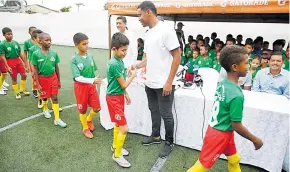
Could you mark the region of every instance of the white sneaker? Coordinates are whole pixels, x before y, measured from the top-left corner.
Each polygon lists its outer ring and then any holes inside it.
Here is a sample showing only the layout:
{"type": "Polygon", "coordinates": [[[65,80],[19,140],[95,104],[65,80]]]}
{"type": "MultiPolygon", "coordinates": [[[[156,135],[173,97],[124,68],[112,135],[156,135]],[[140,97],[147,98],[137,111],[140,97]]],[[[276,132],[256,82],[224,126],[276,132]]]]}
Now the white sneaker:
{"type": "MultiPolygon", "coordinates": [[[[121,153],[123,156],[128,156],[129,154],[129,153],[126,149],[122,148],[121,153]]],[[[111,145],[111,150],[114,154],[115,150],[111,145]]]]}
{"type": "Polygon", "coordinates": [[[43,107],[43,105],[41,100],[42,99],[38,100],[38,109],[42,109],[43,107]]]}
{"type": "Polygon", "coordinates": [[[48,112],[50,111],[43,111],[44,115],[45,118],[50,119],[52,117],[50,113],[48,112]]]}
{"type": "Polygon", "coordinates": [[[3,84],[2,88],[4,91],[8,91],[8,87],[7,89],[3,84]]]}
{"type": "Polygon", "coordinates": [[[62,112],[64,110],[61,108],[59,108],[59,112],[62,112]]]}
{"type": "Polygon", "coordinates": [[[118,165],[122,167],[127,168],[131,167],[131,165],[122,155],[118,158],[115,157],[113,153],[112,159],[113,157],[113,159],[118,165]]]}
{"type": "Polygon", "coordinates": [[[9,84],[4,81],[3,84],[3,86],[7,87],[11,86],[9,84]]]}
{"type": "Polygon", "coordinates": [[[19,100],[21,99],[21,96],[19,92],[17,95],[16,93],[16,99],[19,100]]]}
{"type": "Polygon", "coordinates": [[[54,120],[54,124],[57,126],[59,126],[63,128],[64,128],[68,125],[65,123],[60,119],[58,120],[54,120]]]}
{"type": "Polygon", "coordinates": [[[2,88],[0,91],[0,95],[6,95],[6,93],[2,88]]]}

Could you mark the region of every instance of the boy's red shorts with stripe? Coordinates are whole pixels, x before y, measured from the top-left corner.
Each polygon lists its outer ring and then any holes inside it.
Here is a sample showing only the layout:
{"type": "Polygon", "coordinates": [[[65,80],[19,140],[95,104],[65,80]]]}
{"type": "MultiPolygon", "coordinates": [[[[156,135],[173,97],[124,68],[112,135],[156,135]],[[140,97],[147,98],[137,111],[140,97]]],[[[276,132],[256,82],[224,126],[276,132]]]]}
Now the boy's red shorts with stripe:
{"type": "Polygon", "coordinates": [[[47,76],[39,75],[38,77],[39,83],[42,88],[41,93],[40,91],[40,96],[43,100],[45,98],[49,98],[53,95],[57,95],[58,93],[59,88],[58,87],[58,79],[56,73],[51,74],[53,75],[47,76]]]}
{"type": "Polygon", "coordinates": [[[11,74],[10,74],[12,78],[16,78],[18,73],[23,74],[27,73],[26,72],[26,69],[25,69],[23,61],[20,58],[20,57],[16,58],[11,58],[7,59],[7,63],[10,68],[11,68],[12,72],[11,74]]]}
{"type": "Polygon", "coordinates": [[[0,60],[0,73],[7,73],[8,71],[3,60],[2,59],[1,57],[0,60]]]}
{"type": "Polygon", "coordinates": [[[230,156],[236,154],[237,152],[234,140],[234,133],[233,131],[229,131],[225,132],[217,130],[209,126],[208,127],[208,128],[205,136],[203,145],[199,158],[199,160],[204,167],[208,169],[212,167],[221,154],[225,154],[226,156],[230,156]]]}
{"type": "Polygon", "coordinates": [[[79,112],[81,113],[85,113],[87,109],[88,106],[94,109],[101,109],[100,104],[100,102],[97,90],[95,85],[93,84],[87,84],[74,81],[74,90],[77,103],[77,107],[79,112]]]}
{"type": "Polygon", "coordinates": [[[123,126],[127,124],[126,118],[124,113],[125,99],[124,94],[120,95],[106,95],[106,99],[109,112],[111,119],[111,121],[115,123],[120,126],[123,126]]]}

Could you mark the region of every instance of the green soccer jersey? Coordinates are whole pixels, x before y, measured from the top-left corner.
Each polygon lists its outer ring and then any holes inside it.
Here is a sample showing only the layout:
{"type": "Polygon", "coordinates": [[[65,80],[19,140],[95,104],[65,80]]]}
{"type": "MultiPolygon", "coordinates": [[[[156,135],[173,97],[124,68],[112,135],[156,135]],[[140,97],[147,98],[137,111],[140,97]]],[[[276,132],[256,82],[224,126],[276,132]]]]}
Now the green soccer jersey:
{"type": "Polygon", "coordinates": [[[231,131],[233,130],[232,126],[232,122],[242,122],[243,112],[244,96],[242,90],[238,85],[227,79],[226,79],[221,82],[218,85],[217,90],[216,88],[215,99],[214,104],[211,111],[211,116],[209,121],[209,125],[215,129],[217,130],[224,131],[231,131]]]}
{"type": "Polygon", "coordinates": [[[29,49],[33,46],[35,45],[31,39],[29,39],[25,41],[24,44],[24,49],[23,47],[24,51],[29,52],[29,49]]]}
{"type": "Polygon", "coordinates": [[[188,61],[188,57],[187,59],[186,56],[183,55],[181,56],[180,65],[184,66],[188,61]]]}
{"type": "Polygon", "coordinates": [[[190,59],[188,60],[189,66],[187,70],[188,73],[193,74],[194,65],[196,65],[196,60],[192,58],[188,58],[190,59]]]}
{"type": "Polygon", "coordinates": [[[36,51],[32,54],[32,61],[31,61],[33,65],[37,66],[39,75],[50,76],[55,72],[55,68],[56,66],[60,61],[58,54],[54,51],[53,50],[49,50],[47,54],[46,54],[40,49],[36,51]]]}
{"type": "Polygon", "coordinates": [[[215,69],[219,74],[221,70],[221,65],[216,61],[214,61],[213,64],[213,69],[215,69]]]}
{"type": "Polygon", "coordinates": [[[217,61],[217,59],[216,54],[214,49],[213,49],[209,51],[208,55],[211,59],[212,57],[212,61],[217,61]]]}
{"type": "Polygon", "coordinates": [[[31,61],[32,59],[32,54],[36,51],[41,49],[39,45],[36,44],[34,45],[33,46],[29,48],[28,53],[28,60],[31,61]]]}
{"type": "Polygon", "coordinates": [[[74,53],[76,54],[72,57],[71,64],[72,74],[74,79],[80,76],[84,77],[85,78],[95,78],[95,72],[97,71],[97,67],[93,58],[93,56],[88,54],[84,57],[80,56],[78,53],[74,53]]]}
{"type": "Polygon", "coordinates": [[[185,51],[185,55],[187,58],[188,59],[193,58],[193,50],[192,50],[189,48],[188,47],[185,51]],[[191,52],[189,56],[187,56],[189,51],[191,52]]]}
{"type": "Polygon", "coordinates": [[[126,80],[126,72],[123,61],[114,56],[109,60],[107,67],[107,81],[108,79],[107,94],[110,95],[121,95],[125,93],[125,89],[122,89],[117,79],[117,78],[122,77],[123,77],[124,80],[126,80]]]}
{"type": "Polygon", "coordinates": [[[211,68],[213,67],[213,63],[212,58],[208,57],[205,58],[200,55],[201,56],[198,56],[196,60],[198,62],[196,63],[199,67],[200,68],[211,68]]]}
{"type": "Polygon", "coordinates": [[[18,58],[20,56],[21,52],[21,48],[18,42],[12,40],[12,42],[9,42],[5,40],[2,43],[1,41],[0,48],[0,55],[3,55],[4,54],[6,59],[14,58],[18,58]]]}
{"type": "Polygon", "coordinates": [[[283,54],[284,63],[283,68],[288,71],[290,71],[289,60],[289,58],[288,60],[285,54],[283,54]]]}
{"type": "Polygon", "coordinates": [[[137,60],[142,60],[143,59],[144,51],[144,47],[140,47],[140,49],[138,49],[138,53],[137,60]]]}

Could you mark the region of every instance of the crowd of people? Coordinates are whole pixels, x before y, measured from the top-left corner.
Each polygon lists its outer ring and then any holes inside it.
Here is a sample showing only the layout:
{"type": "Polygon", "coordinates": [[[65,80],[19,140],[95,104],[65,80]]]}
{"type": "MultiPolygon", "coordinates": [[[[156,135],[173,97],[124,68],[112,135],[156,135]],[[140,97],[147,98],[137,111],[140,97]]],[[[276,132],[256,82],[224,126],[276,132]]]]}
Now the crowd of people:
{"type": "MultiPolygon", "coordinates": [[[[286,51],[282,51],[286,41],[278,40],[273,43],[273,50],[269,50],[266,42],[262,37],[258,37],[253,41],[248,38],[243,46],[242,41],[242,35],[237,35],[237,41],[229,34],[225,44],[218,38],[216,32],[211,35],[212,42],[210,47],[210,38],[199,35],[195,39],[189,36],[187,45],[180,45],[186,42],[182,30],[183,23],[178,24],[178,37],[174,30],[167,27],[157,16],[157,9],[151,1],[144,1],[138,6],[137,15],[141,24],[150,29],[146,32],[145,41],[138,39],[138,50],[135,39],[133,43],[131,34],[126,28],[127,19],[123,17],[117,18],[117,27],[120,32],[114,34],[111,43],[112,56],[107,65],[107,79],[108,83],[106,95],[107,104],[111,120],[115,125],[113,131],[113,140],[111,148],[113,154],[112,159],[123,168],[132,166],[124,157],[129,155],[129,151],[123,148],[128,130],[124,109],[125,103],[130,104],[131,100],[126,90],[136,75],[136,69],[146,68],[146,85],[145,89],[148,100],[148,107],[151,113],[152,125],[152,134],[142,140],[142,145],[160,144],[162,140],[160,135],[161,119],[163,117],[165,128],[165,144],[158,156],[162,158],[169,156],[174,147],[174,121],[172,110],[174,95],[175,76],[179,66],[187,64],[191,66],[187,72],[186,77],[189,81],[192,76],[191,67],[196,65],[200,68],[204,67],[213,68],[220,72],[222,77],[217,87],[216,93],[224,96],[216,96],[202,150],[198,160],[188,172],[203,172],[212,167],[217,159],[223,153],[228,157],[228,167],[230,172],[236,172],[241,171],[239,164],[240,158],[234,142],[234,131],[252,142],[256,150],[260,149],[263,144],[262,140],[249,132],[242,124],[244,96],[240,86],[244,89],[252,89],[256,91],[275,93],[289,97],[289,45],[286,51]],[[136,61],[137,57],[141,61],[132,66],[132,60],[136,61]]],[[[0,67],[1,73],[0,88],[2,88],[6,77],[9,72],[12,79],[12,87],[17,99],[30,94],[26,89],[27,72],[31,72],[33,84],[33,95],[39,99],[38,107],[43,109],[44,117],[48,119],[52,117],[48,110],[48,99],[51,99],[55,125],[64,128],[68,125],[60,119],[59,114],[60,109],[57,96],[61,84],[59,64],[60,60],[58,53],[51,49],[51,39],[50,35],[34,27],[28,28],[31,38],[24,43],[24,53],[22,53],[19,43],[13,40],[13,34],[10,28],[6,27],[1,30],[5,39],[0,45],[0,67]],[[19,90],[17,77],[19,73],[21,77],[19,90]]],[[[95,85],[103,81],[95,75],[97,66],[92,55],[88,54],[88,37],[82,33],[76,33],[72,39],[78,51],[73,55],[71,62],[72,76],[74,83],[74,90],[83,134],[88,138],[93,138],[93,132],[94,128],[93,119],[101,109],[99,98],[95,85]],[[87,115],[88,107],[92,108],[87,115]]]]}

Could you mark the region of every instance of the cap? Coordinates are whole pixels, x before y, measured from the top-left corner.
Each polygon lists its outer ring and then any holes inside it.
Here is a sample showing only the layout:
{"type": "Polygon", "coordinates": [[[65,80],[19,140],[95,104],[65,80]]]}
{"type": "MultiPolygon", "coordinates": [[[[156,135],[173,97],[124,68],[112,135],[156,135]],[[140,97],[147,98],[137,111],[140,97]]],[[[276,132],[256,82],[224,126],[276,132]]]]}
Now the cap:
{"type": "Polygon", "coordinates": [[[180,21],[177,25],[178,26],[180,25],[183,26],[185,25],[181,22],[180,21]]]}

